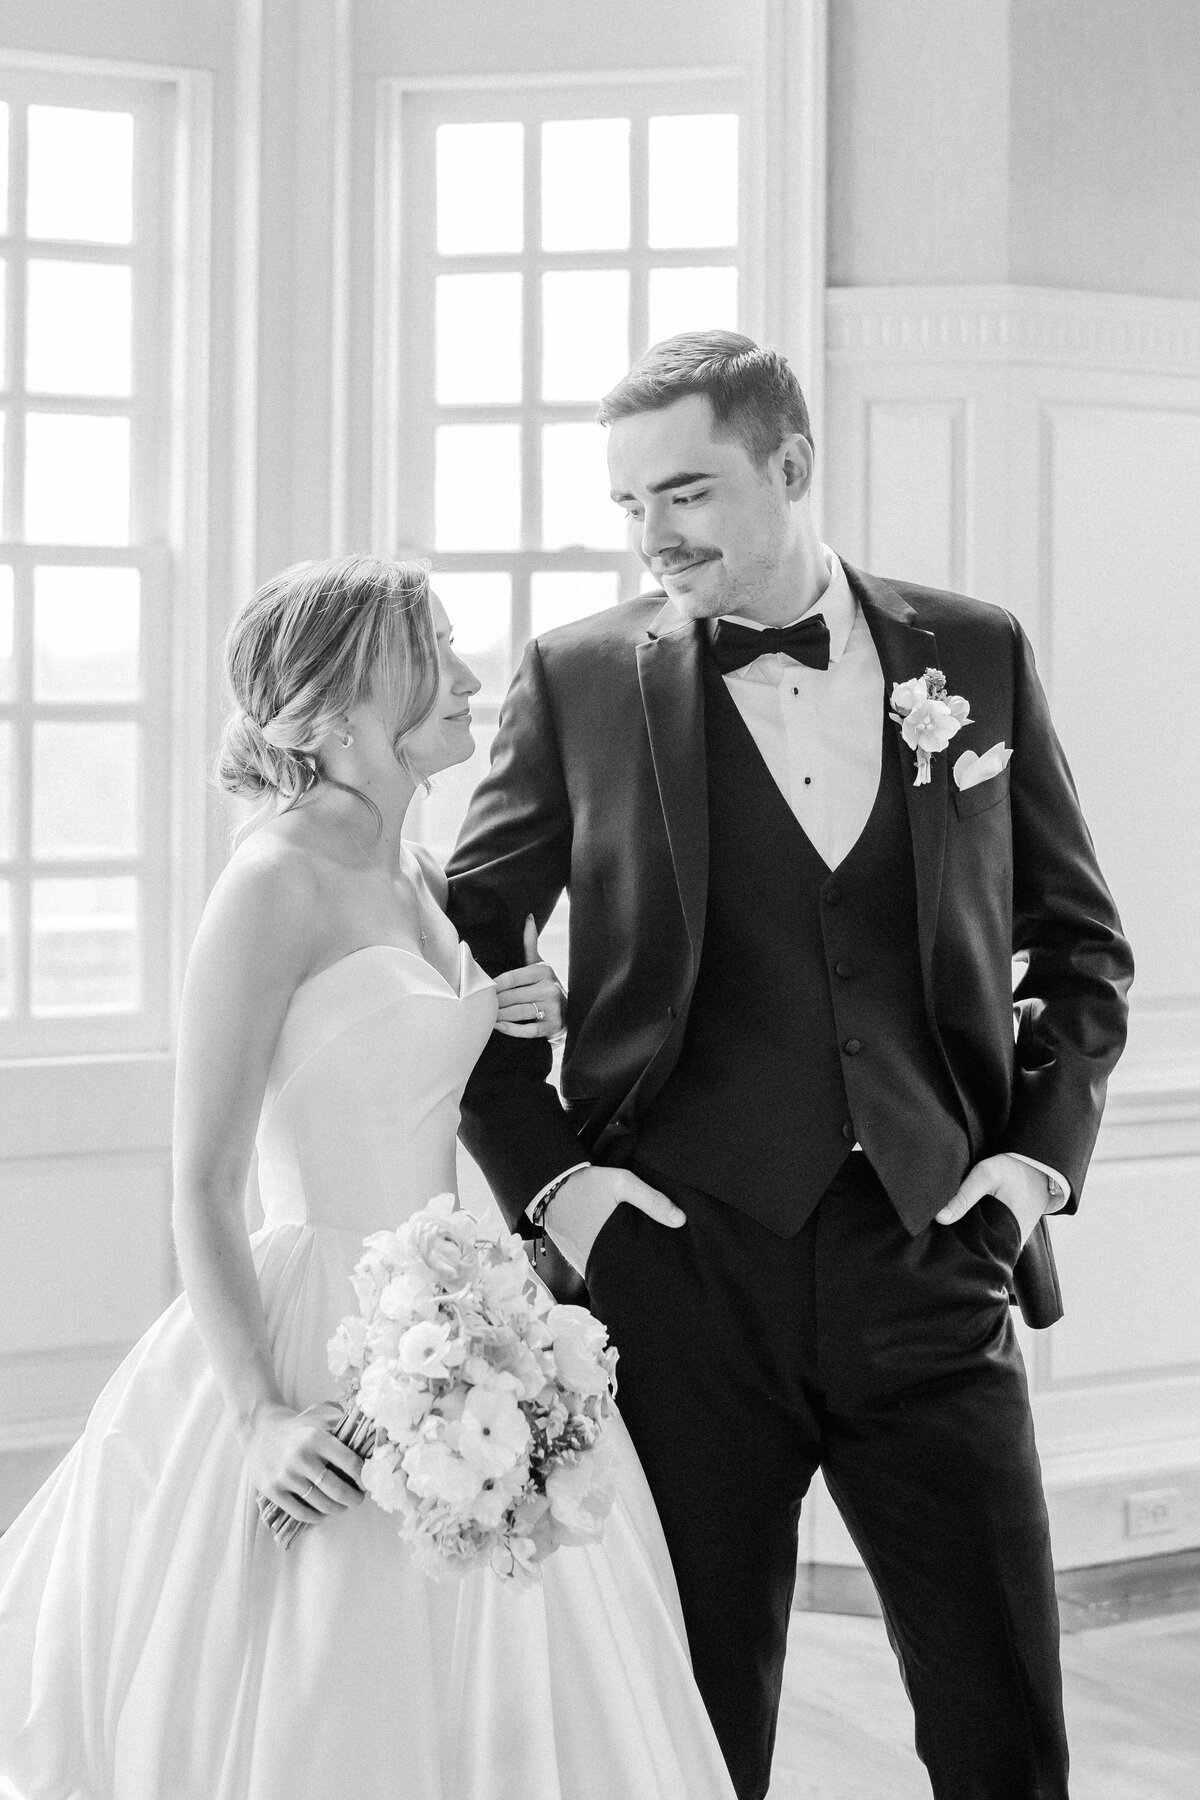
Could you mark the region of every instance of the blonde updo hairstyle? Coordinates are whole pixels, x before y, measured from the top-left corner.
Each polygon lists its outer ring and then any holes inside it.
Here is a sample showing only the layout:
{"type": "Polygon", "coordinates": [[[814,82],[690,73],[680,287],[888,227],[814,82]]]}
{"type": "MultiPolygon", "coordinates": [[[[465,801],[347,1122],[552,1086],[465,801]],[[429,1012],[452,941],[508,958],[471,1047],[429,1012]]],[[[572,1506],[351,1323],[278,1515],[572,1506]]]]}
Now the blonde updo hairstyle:
{"type": "MultiPolygon", "coordinates": [[[[439,657],[426,565],[358,555],[296,564],[267,581],[234,617],[225,640],[223,664],[234,706],[224,724],[215,770],[218,784],[231,793],[261,801],[243,832],[266,814],[286,811],[328,775],[320,767],[319,751],[329,733],[342,729],[348,712],[370,695],[393,721],[393,744],[398,761],[412,774],[401,741],[433,711],[439,687],[439,657]]],[[[350,789],[377,815],[377,808],[356,789],[350,789]]]]}

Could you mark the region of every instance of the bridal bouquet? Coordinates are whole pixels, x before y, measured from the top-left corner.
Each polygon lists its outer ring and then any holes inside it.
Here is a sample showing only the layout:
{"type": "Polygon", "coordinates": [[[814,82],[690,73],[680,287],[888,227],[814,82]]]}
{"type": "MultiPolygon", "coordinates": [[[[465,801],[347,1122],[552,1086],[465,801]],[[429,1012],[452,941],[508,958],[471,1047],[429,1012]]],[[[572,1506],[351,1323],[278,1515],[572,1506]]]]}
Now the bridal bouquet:
{"type": "Polygon", "coordinates": [[[346,1389],[346,1440],[365,1447],[362,1483],[375,1503],[398,1518],[399,1534],[427,1575],[440,1576],[486,1562],[502,1579],[537,1580],[539,1563],[559,1546],[598,1540],[613,1499],[611,1456],[604,1430],[615,1390],[616,1349],[608,1346],[605,1327],[581,1306],[558,1305],[534,1279],[522,1243],[499,1220],[479,1222],[445,1193],[397,1228],[368,1236],[352,1278],[360,1309],[343,1320],[329,1343],[329,1365],[346,1389]]]}

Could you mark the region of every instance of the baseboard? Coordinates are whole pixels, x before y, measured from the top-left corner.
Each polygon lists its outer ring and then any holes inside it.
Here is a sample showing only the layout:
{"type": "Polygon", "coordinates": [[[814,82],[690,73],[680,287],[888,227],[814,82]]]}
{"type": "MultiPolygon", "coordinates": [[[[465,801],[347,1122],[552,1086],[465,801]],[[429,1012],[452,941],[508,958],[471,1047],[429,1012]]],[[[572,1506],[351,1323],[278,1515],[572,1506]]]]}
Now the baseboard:
{"type": "Polygon", "coordinates": [[[1114,1447],[1097,1456],[1047,1457],[1043,1471],[1056,1569],[1077,1570],[1092,1565],[1103,1568],[1126,1562],[1152,1564],[1179,1554],[1200,1551],[1200,1462],[1194,1443],[1183,1446],[1148,1446],[1135,1452],[1129,1447],[1114,1447]]]}
{"type": "Polygon", "coordinates": [[[1155,1617],[1200,1609],[1200,1551],[1191,1550],[1164,1555],[1058,1572],[1056,1582],[1062,1630],[1067,1633],[1144,1618],[1155,1617]]]}
{"type": "Polygon", "coordinates": [[[851,1565],[830,1563],[802,1563],[799,1567],[793,1605],[794,1610],[846,1615],[882,1617],[882,1611],[875,1588],[864,1567],[851,1565]]]}
{"type": "MultiPolygon", "coordinates": [[[[1066,1634],[1129,1621],[1200,1609],[1200,1550],[1188,1551],[1057,1572],[1055,1580],[1062,1632],[1066,1634]]],[[[882,1610],[871,1579],[864,1568],[846,1565],[809,1563],[800,1566],[793,1605],[795,1610],[855,1616],[882,1617],[882,1610]]]]}

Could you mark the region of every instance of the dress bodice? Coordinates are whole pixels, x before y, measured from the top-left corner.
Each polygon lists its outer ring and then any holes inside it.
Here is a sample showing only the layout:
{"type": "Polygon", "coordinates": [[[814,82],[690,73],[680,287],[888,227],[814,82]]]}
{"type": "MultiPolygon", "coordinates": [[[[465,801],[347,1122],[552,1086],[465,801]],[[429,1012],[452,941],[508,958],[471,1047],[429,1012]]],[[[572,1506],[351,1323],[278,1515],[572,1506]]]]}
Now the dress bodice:
{"type": "Polygon", "coordinates": [[[461,1095],[468,1076],[496,1021],[496,989],[462,944],[459,950],[457,991],[422,957],[398,946],[379,944],[352,952],[305,982],[296,990],[286,1014],[270,1070],[257,1135],[260,1192],[267,1227],[296,1221],[362,1233],[394,1224],[438,1193],[456,1190],[455,1149],[461,1095]]]}

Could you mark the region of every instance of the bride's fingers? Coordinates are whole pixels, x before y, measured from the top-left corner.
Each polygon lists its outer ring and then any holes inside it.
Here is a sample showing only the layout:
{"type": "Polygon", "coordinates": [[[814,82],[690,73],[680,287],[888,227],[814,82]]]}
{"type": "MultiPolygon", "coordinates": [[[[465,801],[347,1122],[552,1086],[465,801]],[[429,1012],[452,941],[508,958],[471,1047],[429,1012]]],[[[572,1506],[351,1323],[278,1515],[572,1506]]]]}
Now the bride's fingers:
{"type": "Polygon", "coordinates": [[[291,1500],[323,1517],[342,1512],[365,1496],[335,1471],[323,1465],[314,1470],[303,1468],[287,1479],[289,1492],[283,1497],[291,1510],[291,1500]]]}
{"type": "Polygon", "coordinates": [[[526,919],[523,934],[523,950],[527,964],[535,964],[538,959],[538,933],[536,923],[531,913],[526,919]]]}
{"type": "Polygon", "coordinates": [[[313,1505],[308,1482],[301,1482],[298,1491],[284,1490],[276,1496],[276,1503],[291,1517],[306,1525],[317,1524],[327,1515],[326,1511],[313,1505]]]}
{"type": "Polygon", "coordinates": [[[527,1004],[502,1010],[498,1015],[495,1029],[502,1034],[528,1038],[557,1036],[565,1024],[565,1011],[561,996],[547,995],[544,1005],[527,1004]]]}
{"type": "Polygon", "coordinates": [[[354,1486],[360,1488],[360,1475],[364,1459],[335,1436],[330,1434],[321,1440],[315,1451],[321,1464],[342,1475],[354,1486]]]}
{"type": "Polygon", "coordinates": [[[515,993],[528,989],[557,983],[553,968],[548,963],[535,961],[531,964],[499,973],[494,978],[495,988],[502,993],[515,993]]]}
{"type": "Polygon", "coordinates": [[[311,1497],[312,1504],[321,1505],[322,1498],[337,1510],[357,1504],[366,1496],[357,1479],[325,1464],[313,1478],[315,1484],[311,1497]]]}

